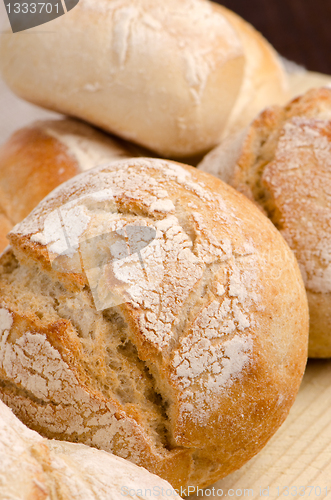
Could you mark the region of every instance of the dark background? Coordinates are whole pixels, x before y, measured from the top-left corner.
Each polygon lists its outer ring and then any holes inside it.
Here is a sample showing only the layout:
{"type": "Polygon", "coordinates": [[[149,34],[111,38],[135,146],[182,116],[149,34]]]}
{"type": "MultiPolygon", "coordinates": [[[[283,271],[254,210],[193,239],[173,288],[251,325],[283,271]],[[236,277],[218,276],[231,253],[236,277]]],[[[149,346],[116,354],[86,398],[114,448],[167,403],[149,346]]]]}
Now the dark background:
{"type": "Polygon", "coordinates": [[[219,3],[239,14],[261,32],[276,49],[282,55],[304,66],[310,70],[331,74],[331,0],[215,0],[219,3]]]}

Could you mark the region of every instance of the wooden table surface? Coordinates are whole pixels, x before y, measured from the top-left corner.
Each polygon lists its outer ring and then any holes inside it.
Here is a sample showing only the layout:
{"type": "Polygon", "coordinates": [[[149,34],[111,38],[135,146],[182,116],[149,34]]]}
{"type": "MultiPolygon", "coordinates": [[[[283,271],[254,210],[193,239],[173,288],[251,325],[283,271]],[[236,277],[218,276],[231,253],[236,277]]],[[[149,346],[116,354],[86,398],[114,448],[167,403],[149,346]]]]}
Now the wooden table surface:
{"type": "Polygon", "coordinates": [[[278,51],[282,55],[304,66],[309,70],[324,73],[331,74],[331,0],[216,0],[221,4],[236,12],[258,29],[278,51]]]}

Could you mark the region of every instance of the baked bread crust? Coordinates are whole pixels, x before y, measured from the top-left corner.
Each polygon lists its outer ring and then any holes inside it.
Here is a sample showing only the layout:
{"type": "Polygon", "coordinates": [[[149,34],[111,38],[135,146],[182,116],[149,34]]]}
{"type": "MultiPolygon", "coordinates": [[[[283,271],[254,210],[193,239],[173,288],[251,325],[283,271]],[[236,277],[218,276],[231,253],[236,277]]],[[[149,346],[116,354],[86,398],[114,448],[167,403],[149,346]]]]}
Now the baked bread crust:
{"type": "Polygon", "coordinates": [[[309,357],[331,357],[331,203],[330,199],[331,183],[331,90],[327,88],[312,89],[304,95],[295,99],[284,108],[274,107],[268,109],[259,115],[248,129],[227,140],[225,144],[220,146],[206,156],[199,166],[201,170],[212,173],[225,180],[257,204],[281,232],[297,257],[304,280],[308,297],[310,317],[309,357]]]}
{"type": "Polygon", "coordinates": [[[39,202],[51,191],[56,187],[79,173],[104,163],[117,159],[143,155],[138,147],[108,136],[90,126],[79,121],[68,119],[38,121],[15,132],[6,143],[0,147],[0,252],[8,245],[7,234],[14,225],[24,219],[39,202]]]}
{"type": "Polygon", "coordinates": [[[295,258],[276,229],[245,197],[220,181],[193,168],[167,161],[143,158],[122,161],[86,172],[57,188],[21,223],[10,234],[11,248],[1,258],[0,311],[8,325],[2,333],[0,356],[0,396],[26,424],[46,436],[85,443],[129,459],[166,479],[175,487],[191,485],[205,486],[237,469],[260,450],[284,420],[296,395],[306,363],[308,320],[306,296],[295,258]],[[155,239],[140,252],[146,266],[143,273],[137,254],[110,267],[104,264],[101,247],[114,232],[131,225],[156,229],[155,239]],[[123,302],[106,309],[107,302],[97,310],[93,303],[116,290],[122,292],[123,302]],[[67,247],[62,237],[63,228],[67,228],[67,235],[74,253],[66,254],[67,247]],[[64,226],[57,226],[55,215],[60,210],[64,226]],[[97,285],[90,273],[91,265],[99,274],[97,285]],[[95,241],[96,246],[86,250],[84,241],[95,241]],[[76,259],[79,247],[80,264],[76,259]]]}
{"type": "Polygon", "coordinates": [[[160,498],[180,498],[173,490],[170,484],[142,468],[111,454],[82,445],[44,439],[37,433],[29,429],[13,415],[9,408],[0,401],[0,499],[39,500],[80,500],[84,499],[95,500],[115,500],[128,495],[135,500],[141,499],[145,492],[151,491],[160,498]]]}

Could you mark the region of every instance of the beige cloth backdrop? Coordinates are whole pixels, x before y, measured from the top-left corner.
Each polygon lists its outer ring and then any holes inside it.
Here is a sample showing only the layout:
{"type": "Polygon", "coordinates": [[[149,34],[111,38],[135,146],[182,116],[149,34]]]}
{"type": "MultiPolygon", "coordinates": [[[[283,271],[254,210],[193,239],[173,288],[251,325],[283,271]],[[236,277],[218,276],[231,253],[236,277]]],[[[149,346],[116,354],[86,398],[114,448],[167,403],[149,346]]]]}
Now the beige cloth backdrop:
{"type": "Polygon", "coordinates": [[[0,81],[0,145],[2,145],[14,131],[36,120],[59,116],[59,115],[41,109],[14,96],[5,84],[1,78],[0,81]]]}

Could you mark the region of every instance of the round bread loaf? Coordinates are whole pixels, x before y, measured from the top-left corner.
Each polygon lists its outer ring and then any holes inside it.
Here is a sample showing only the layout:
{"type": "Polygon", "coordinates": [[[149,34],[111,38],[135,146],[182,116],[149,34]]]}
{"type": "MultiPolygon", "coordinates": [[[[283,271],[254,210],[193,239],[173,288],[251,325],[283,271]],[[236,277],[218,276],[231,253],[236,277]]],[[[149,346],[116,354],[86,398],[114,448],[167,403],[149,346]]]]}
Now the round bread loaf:
{"type": "Polygon", "coordinates": [[[129,497],[136,500],[147,497],[151,500],[155,497],[161,499],[167,499],[181,500],[169,483],[143,469],[125,460],[103,451],[95,450],[83,445],[44,439],[37,433],[29,429],[17,419],[6,405],[0,401],[0,499],[41,500],[117,500],[124,497],[129,497]]]}
{"type": "Polygon", "coordinates": [[[275,107],[268,109],[259,116],[247,130],[227,139],[224,143],[206,156],[199,166],[201,170],[214,174],[230,184],[257,203],[281,232],[298,259],[308,295],[310,318],[309,357],[331,357],[331,156],[331,89],[322,88],[312,90],[293,101],[284,108],[275,107]]]}
{"type": "Polygon", "coordinates": [[[165,157],[186,157],[205,152],[218,144],[242,85],[245,66],[244,48],[235,30],[215,4],[204,0],[119,0],[80,0],[79,4],[69,12],[48,24],[19,33],[7,34],[1,40],[1,66],[4,79],[19,96],[40,106],[84,119],[108,131],[149,148],[165,157]]]}
{"type": "Polygon", "coordinates": [[[12,246],[0,259],[0,309],[3,320],[0,356],[0,396],[26,424],[47,437],[82,442],[128,459],[167,479],[174,487],[205,486],[237,469],[260,450],[284,420],[297,393],[306,362],[308,326],[307,302],[301,276],[294,256],[277,230],[248,199],[218,180],[193,168],[163,160],[142,158],[122,161],[87,171],[55,189],[9,236],[12,246]]]}
{"type": "Polygon", "coordinates": [[[108,136],[77,120],[69,119],[39,121],[14,133],[7,142],[0,147],[0,252],[8,245],[7,234],[13,226],[27,216],[36,205],[51,191],[60,184],[77,174],[96,166],[117,159],[143,155],[138,147],[117,139],[108,136]]]}

